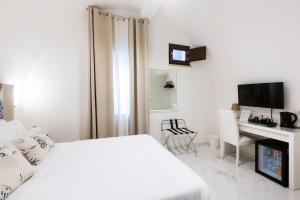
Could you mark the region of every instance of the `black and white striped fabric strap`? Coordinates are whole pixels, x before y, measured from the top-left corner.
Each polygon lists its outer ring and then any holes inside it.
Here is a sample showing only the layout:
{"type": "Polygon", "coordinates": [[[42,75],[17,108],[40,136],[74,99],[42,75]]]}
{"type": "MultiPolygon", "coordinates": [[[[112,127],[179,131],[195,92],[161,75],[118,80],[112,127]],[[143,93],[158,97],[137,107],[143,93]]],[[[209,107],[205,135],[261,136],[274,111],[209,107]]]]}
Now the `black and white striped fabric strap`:
{"type": "Polygon", "coordinates": [[[165,129],[167,130],[175,135],[179,134],[183,135],[181,134],[185,134],[196,133],[192,131],[187,129],[188,128],[179,128],[178,121],[177,119],[170,119],[170,129],[165,129]]]}

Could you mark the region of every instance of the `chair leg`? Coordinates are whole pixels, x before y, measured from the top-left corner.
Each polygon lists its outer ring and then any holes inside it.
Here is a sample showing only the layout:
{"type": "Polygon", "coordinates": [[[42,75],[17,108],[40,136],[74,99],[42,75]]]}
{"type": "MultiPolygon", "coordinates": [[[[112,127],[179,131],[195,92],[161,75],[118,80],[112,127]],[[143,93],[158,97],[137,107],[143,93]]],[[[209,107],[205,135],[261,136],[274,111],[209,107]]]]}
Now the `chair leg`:
{"type": "Polygon", "coordinates": [[[163,143],[163,146],[167,146],[166,147],[170,152],[171,150],[171,148],[169,144],[169,138],[172,136],[170,135],[166,137],[163,143]]]}
{"type": "Polygon", "coordinates": [[[239,146],[236,146],[236,167],[239,167],[239,163],[240,151],[239,146]]]}
{"type": "Polygon", "coordinates": [[[186,147],[186,149],[187,153],[189,150],[189,146],[190,148],[189,143],[187,140],[189,139],[188,135],[186,139],[185,137],[185,141],[184,139],[186,147]]]}
{"type": "Polygon", "coordinates": [[[192,136],[189,134],[187,134],[187,139],[188,137],[189,143],[188,141],[186,145],[187,151],[191,148],[192,150],[192,152],[193,150],[195,155],[197,158],[197,151],[196,147],[194,143],[194,139],[195,139],[198,133],[194,133],[194,135],[192,136]]]}

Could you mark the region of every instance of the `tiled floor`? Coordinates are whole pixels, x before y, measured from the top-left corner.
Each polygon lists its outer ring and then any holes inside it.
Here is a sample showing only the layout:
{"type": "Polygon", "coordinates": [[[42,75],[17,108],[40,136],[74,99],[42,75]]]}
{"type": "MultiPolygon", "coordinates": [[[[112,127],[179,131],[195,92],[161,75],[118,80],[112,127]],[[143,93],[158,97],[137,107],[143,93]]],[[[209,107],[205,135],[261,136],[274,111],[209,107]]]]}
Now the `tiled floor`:
{"type": "Polygon", "coordinates": [[[203,178],[203,180],[207,183],[211,193],[211,200],[300,200],[300,190],[295,192],[281,186],[254,172],[254,161],[242,157],[241,159],[243,162],[237,170],[235,166],[235,159],[234,155],[225,157],[223,160],[219,158],[218,151],[214,150],[206,145],[201,145],[198,149],[198,157],[191,153],[189,154],[175,151],[177,157],[191,168],[203,178]]]}

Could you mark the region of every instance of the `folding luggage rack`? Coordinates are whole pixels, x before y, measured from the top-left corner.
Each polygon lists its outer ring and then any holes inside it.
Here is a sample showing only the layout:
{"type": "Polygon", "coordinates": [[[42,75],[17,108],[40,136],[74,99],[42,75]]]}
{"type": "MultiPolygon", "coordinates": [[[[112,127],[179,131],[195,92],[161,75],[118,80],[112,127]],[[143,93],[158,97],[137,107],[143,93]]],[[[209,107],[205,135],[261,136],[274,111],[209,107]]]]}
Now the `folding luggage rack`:
{"type": "Polygon", "coordinates": [[[185,140],[186,144],[186,150],[188,153],[189,149],[192,149],[193,150],[196,156],[197,156],[197,151],[194,142],[193,142],[198,133],[187,128],[186,123],[184,119],[171,119],[167,120],[163,120],[161,123],[161,126],[162,142],[164,146],[166,146],[169,151],[171,151],[171,148],[169,144],[169,139],[173,136],[186,135],[189,141],[185,140]]]}

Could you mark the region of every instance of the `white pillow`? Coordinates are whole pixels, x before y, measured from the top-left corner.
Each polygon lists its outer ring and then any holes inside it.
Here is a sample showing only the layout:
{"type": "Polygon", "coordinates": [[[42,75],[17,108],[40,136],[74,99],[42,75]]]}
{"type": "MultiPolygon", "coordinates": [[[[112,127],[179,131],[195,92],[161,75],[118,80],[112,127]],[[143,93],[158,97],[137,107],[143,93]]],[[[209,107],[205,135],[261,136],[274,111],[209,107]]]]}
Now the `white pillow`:
{"type": "Polygon", "coordinates": [[[0,145],[0,194],[1,200],[6,198],[7,197],[9,193],[13,191],[34,174],[35,169],[24,157],[18,149],[11,145],[0,145]]]}
{"type": "Polygon", "coordinates": [[[43,134],[41,129],[35,128],[33,128],[29,133],[17,139],[12,140],[12,142],[23,154],[32,165],[38,165],[47,155],[50,150],[54,145],[54,143],[47,135],[43,134]]]}
{"type": "Polygon", "coordinates": [[[20,121],[16,120],[12,120],[12,121],[7,122],[12,130],[14,135],[17,136],[15,137],[21,136],[27,133],[28,132],[27,130],[20,121]]]}
{"type": "Polygon", "coordinates": [[[0,143],[6,143],[15,138],[19,137],[23,135],[27,132],[26,128],[24,128],[24,127],[19,121],[15,120],[7,122],[5,120],[1,120],[0,123],[0,143]]]}

